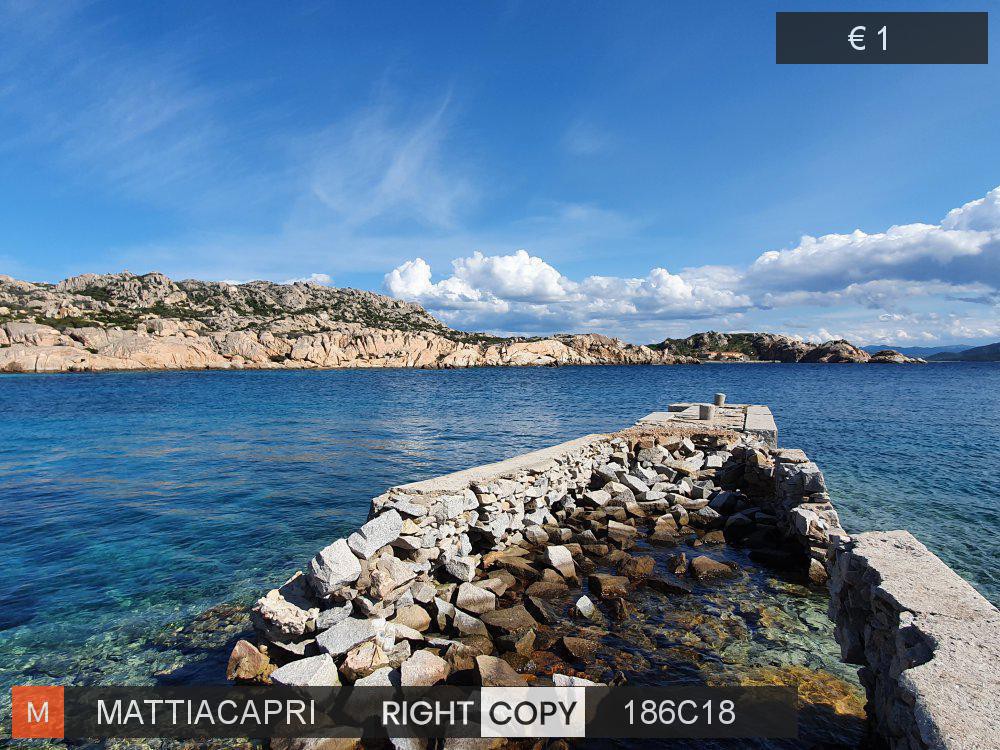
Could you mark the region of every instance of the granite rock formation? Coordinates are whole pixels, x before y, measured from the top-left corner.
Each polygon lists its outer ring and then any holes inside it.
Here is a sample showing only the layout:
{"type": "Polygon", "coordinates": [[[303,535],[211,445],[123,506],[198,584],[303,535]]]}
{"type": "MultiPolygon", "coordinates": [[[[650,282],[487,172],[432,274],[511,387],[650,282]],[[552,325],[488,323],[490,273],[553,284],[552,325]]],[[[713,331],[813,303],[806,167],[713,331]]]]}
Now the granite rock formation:
{"type": "Polygon", "coordinates": [[[258,281],[242,284],[186,280],[176,282],[159,272],[139,276],[125,272],[108,275],[83,274],[53,285],[21,281],[0,275],[0,372],[55,372],[160,369],[416,367],[437,368],[487,366],[693,363],[697,360],[595,334],[565,335],[542,339],[502,338],[453,330],[416,305],[366,291],[332,288],[306,283],[280,284],[258,281]]]}

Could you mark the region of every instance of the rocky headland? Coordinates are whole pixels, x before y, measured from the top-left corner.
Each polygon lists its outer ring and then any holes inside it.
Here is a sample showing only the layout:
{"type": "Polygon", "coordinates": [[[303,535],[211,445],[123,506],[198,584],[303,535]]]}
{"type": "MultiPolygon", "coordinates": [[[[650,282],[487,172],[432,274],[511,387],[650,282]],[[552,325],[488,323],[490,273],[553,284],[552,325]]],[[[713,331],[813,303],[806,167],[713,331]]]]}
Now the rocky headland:
{"type": "Polygon", "coordinates": [[[0,274],[0,372],[27,373],[175,369],[260,369],[517,366],[695,364],[704,361],[855,362],[919,362],[890,350],[871,355],[843,340],[814,345],[774,334],[697,334],[687,339],[669,339],[652,346],[637,345],[599,334],[561,334],[544,338],[500,337],[454,330],[419,306],[367,291],[332,288],[301,282],[283,284],[261,281],[238,284],[171,279],[157,272],[139,276],[125,272],[106,275],[83,274],[55,284],[25,282],[0,274]]]}
{"type": "Polygon", "coordinates": [[[814,344],[787,336],[769,333],[723,333],[711,331],[697,334],[681,339],[667,339],[651,347],[678,356],[691,356],[703,361],[739,362],[824,363],[865,363],[902,364],[925,363],[923,359],[907,356],[893,349],[885,349],[870,353],[843,339],[814,344]]]}
{"type": "Polygon", "coordinates": [[[0,275],[0,372],[69,372],[158,369],[271,369],[393,367],[444,368],[499,366],[694,363],[698,360],[596,334],[562,335],[546,338],[502,338],[450,329],[419,306],[367,291],[331,288],[309,283],[280,284],[258,281],[242,284],[186,280],[176,282],[158,272],[139,276],[126,272],[112,275],[85,274],[54,284],[31,283],[0,275]]]}

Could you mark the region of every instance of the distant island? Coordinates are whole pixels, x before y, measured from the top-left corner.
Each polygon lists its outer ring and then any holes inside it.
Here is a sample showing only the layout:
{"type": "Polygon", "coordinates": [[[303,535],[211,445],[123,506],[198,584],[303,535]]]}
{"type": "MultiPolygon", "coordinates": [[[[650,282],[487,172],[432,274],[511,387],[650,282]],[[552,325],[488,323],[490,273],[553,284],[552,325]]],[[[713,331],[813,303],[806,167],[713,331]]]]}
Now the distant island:
{"type": "Polygon", "coordinates": [[[1000,361],[1000,342],[969,348],[960,351],[944,352],[933,355],[927,358],[932,361],[952,361],[975,362],[995,362],[1000,361]]]}
{"type": "Polygon", "coordinates": [[[907,356],[894,349],[878,349],[873,353],[858,347],[845,340],[835,340],[817,344],[808,343],[791,337],[768,333],[723,333],[711,331],[694,334],[684,339],[667,339],[651,347],[678,356],[696,357],[699,361],[810,363],[894,363],[898,364],[923,363],[922,359],[907,356]]]}
{"type": "Polygon", "coordinates": [[[502,337],[451,329],[418,305],[367,291],[332,288],[305,282],[282,284],[260,281],[239,284],[190,280],[174,281],[161,273],[135,274],[126,272],[105,275],[83,274],[55,284],[27,282],[0,275],[0,373],[79,372],[157,369],[286,369],[387,367],[458,368],[482,366],[543,366],[617,364],[696,364],[706,361],[753,361],[817,363],[905,363],[924,362],[890,349],[871,354],[842,339],[813,345],[790,337],[766,333],[702,333],[649,345],[630,344],[601,334],[559,334],[548,337],[502,337]]]}

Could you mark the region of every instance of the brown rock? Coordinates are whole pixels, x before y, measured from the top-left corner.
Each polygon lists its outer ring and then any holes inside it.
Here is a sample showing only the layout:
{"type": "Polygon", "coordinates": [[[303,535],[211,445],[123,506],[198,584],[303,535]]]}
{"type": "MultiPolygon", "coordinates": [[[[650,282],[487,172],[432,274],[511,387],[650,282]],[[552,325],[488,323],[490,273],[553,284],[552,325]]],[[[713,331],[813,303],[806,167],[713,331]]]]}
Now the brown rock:
{"type": "Polygon", "coordinates": [[[381,647],[373,641],[369,641],[354,648],[349,651],[343,664],[340,668],[342,675],[352,681],[365,677],[380,668],[389,666],[390,660],[381,647]]]}
{"type": "Polygon", "coordinates": [[[690,585],[681,579],[674,576],[661,576],[663,577],[650,578],[646,579],[646,585],[650,588],[660,593],[669,594],[676,594],[687,595],[692,593],[692,589],[690,585]]]}
{"type": "Polygon", "coordinates": [[[514,649],[518,654],[529,655],[533,649],[536,639],[536,635],[534,629],[529,629],[515,642],[514,649]]]}
{"type": "Polygon", "coordinates": [[[245,640],[241,640],[236,643],[232,651],[228,662],[226,675],[228,680],[242,682],[265,682],[275,667],[269,660],[268,656],[261,652],[256,646],[245,640]]]}
{"type": "Polygon", "coordinates": [[[474,658],[479,675],[480,683],[483,687],[524,687],[528,685],[527,681],[524,676],[517,673],[507,662],[499,658],[485,655],[481,655],[474,658]]]}
{"type": "Polygon", "coordinates": [[[703,581],[721,578],[732,577],[736,575],[736,570],[734,565],[720,562],[706,556],[698,556],[691,560],[689,567],[691,573],[698,581],[703,581]]]}
{"type": "Polygon", "coordinates": [[[534,617],[539,621],[545,624],[552,625],[559,621],[560,617],[560,611],[549,602],[539,597],[531,596],[527,596],[524,601],[525,606],[534,617]]]}
{"type": "Polygon", "coordinates": [[[540,579],[542,575],[540,571],[533,566],[525,558],[517,556],[506,556],[499,559],[497,564],[506,570],[517,579],[522,580],[536,580],[540,579]]]}
{"type": "Polygon", "coordinates": [[[538,624],[522,604],[485,613],[482,618],[492,636],[495,643],[506,649],[514,649],[517,643],[527,630],[537,627],[538,624]]]}
{"type": "Polygon", "coordinates": [[[393,621],[411,628],[420,632],[424,632],[429,629],[431,622],[431,618],[428,612],[422,606],[415,604],[403,606],[397,609],[393,621]]]}
{"type": "Polygon", "coordinates": [[[590,588],[600,599],[609,599],[628,596],[632,589],[632,585],[627,577],[607,574],[592,574],[588,579],[590,588]]]}
{"type": "Polygon", "coordinates": [[[463,643],[453,643],[448,649],[445,654],[445,659],[451,667],[453,671],[462,671],[474,669],[476,665],[475,658],[482,654],[478,650],[463,643]]]}
{"type": "Polygon", "coordinates": [[[561,644],[564,650],[573,658],[582,661],[588,661],[593,658],[599,646],[598,642],[584,638],[565,636],[561,639],[561,644]]]}
{"type": "Polygon", "coordinates": [[[724,544],[726,541],[724,532],[721,530],[713,530],[704,534],[701,540],[704,544],[710,544],[714,545],[719,544],[724,544]]]}
{"type": "Polygon", "coordinates": [[[655,561],[653,557],[649,556],[636,557],[628,556],[619,564],[619,569],[622,574],[630,578],[635,579],[645,578],[652,574],[655,568],[655,561]]]}
{"type": "Polygon", "coordinates": [[[527,587],[525,592],[526,596],[543,598],[548,599],[556,598],[565,594],[568,592],[568,586],[563,582],[536,581],[527,587]]]}

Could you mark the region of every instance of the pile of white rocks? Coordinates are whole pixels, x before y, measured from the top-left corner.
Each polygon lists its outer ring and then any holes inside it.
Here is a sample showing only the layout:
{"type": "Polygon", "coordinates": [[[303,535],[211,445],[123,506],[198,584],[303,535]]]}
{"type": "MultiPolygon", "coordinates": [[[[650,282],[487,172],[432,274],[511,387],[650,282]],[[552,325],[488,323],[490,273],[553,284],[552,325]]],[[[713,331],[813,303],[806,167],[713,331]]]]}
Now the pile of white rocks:
{"type": "MultiPolygon", "coordinates": [[[[594,435],[498,464],[392,489],[373,500],[369,519],[359,530],[324,547],[303,570],[259,600],[251,612],[259,643],[239,642],[229,663],[229,679],[309,686],[349,684],[424,686],[447,681],[497,686],[527,684],[502,656],[529,653],[541,645],[551,648],[554,628],[563,617],[627,617],[628,595],[635,585],[646,585],[665,594],[683,595],[692,591],[688,578],[700,584],[738,575],[736,567],[695,551],[713,544],[738,543],[794,561],[804,561],[828,515],[816,502],[814,464],[772,449],[753,435],[722,430],[691,431],[636,427],[615,435],[594,435]],[[654,558],[627,554],[640,538],[656,544],[689,546],[692,551],[674,556],[667,574],[655,572],[654,558]],[[598,573],[598,565],[617,567],[617,574],[598,573]],[[569,612],[552,602],[575,600],[569,612]]],[[[579,638],[562,637],[561,648],[575,656],[597,648],[579,638]]],[[[593,684],[583,678],[554,674],[556,684],[593,684]]]]}

